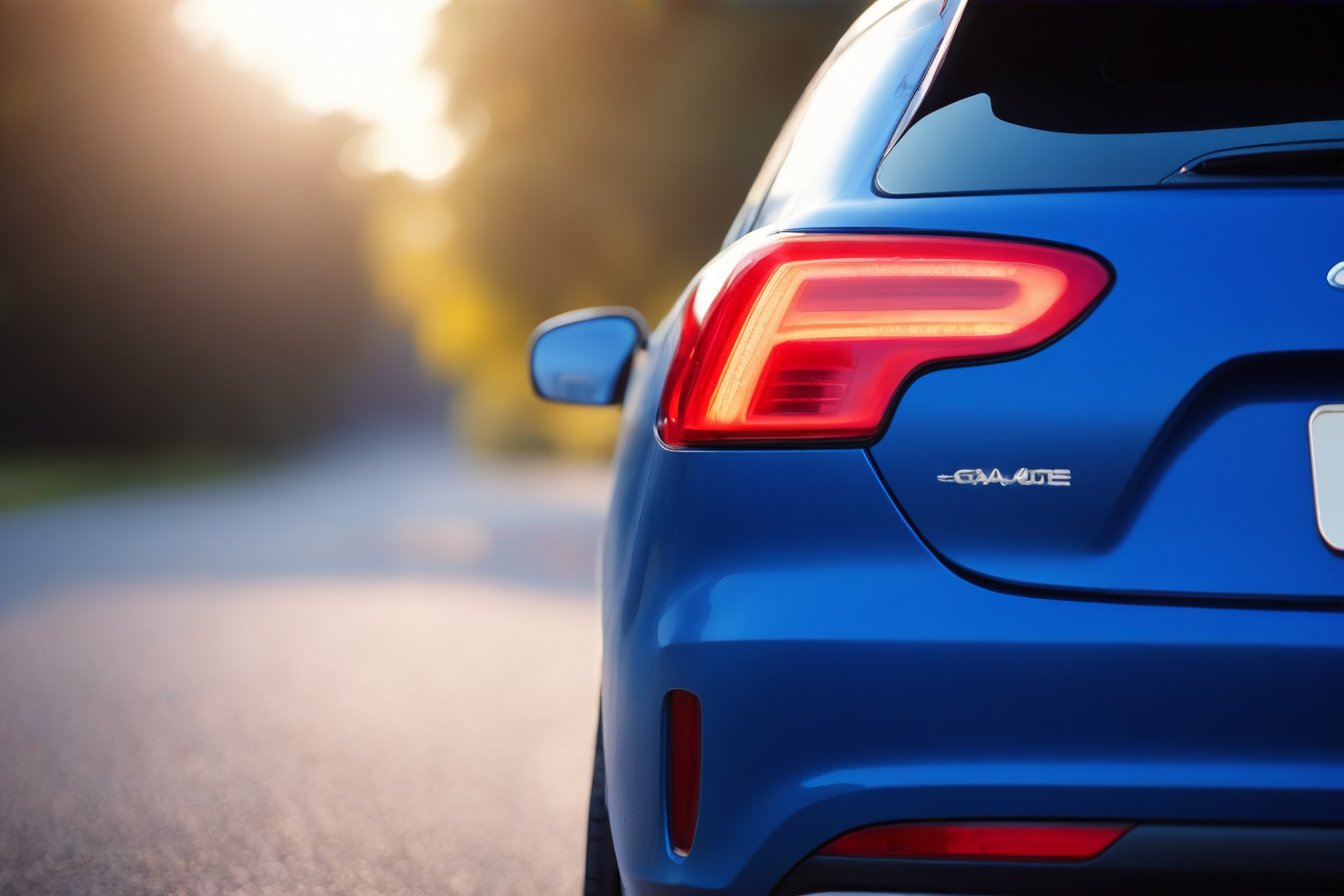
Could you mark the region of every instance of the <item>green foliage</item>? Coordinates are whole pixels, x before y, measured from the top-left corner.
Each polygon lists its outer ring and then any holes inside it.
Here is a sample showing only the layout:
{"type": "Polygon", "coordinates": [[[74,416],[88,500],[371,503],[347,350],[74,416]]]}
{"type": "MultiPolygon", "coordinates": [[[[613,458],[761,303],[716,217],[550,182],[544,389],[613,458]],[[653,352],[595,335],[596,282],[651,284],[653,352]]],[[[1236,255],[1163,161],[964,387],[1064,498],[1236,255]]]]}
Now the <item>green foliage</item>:
{"type": "Polygon", "coordinates": [[[324,416],[359,346],[370,305],[361,249],[361,208],[348,195],[334,162],[350,125],[306,120],[275,94],[244,77],[222,60],[190,49],[172,27],[170,0],[0,0],[0,446],[144,446],[170,443],[268,445],[300,435],[324,416]]]}
{"type": "Polygon", "coordinates": [[[441,14],[441,40],[433,62],[444,71],[453,94],[448,116],[468,140],[468,153],[442,194],[445,265],[437,277],[397,252],[375,252],[383,281],[398,282],[396,302],[414,315],[431,363],[464,384],[458,418],[469,440],[491,447],[549,446],[589,455],[609,448],[615,421],[610,412],[541,407],[530,395],[523,360],[527,330],[549,315],[584,305],[633,305],[657,321],[692,277],[716,252],[783,121],[812,75],[863,4],[853,2],[799,3],[666,2],[634,4],[617,0],[453,0],[441,14]],[[470,323],[476,346],[449,335],[470,323]],[[415,267],[420,277],[399,276],[415,267]]]}
{"type": "Polygon", "coordinates": [[[694,272],[714,254],[783,120],[817,67],[859,9],[858,3],[764,4],[689,2],[638,5],[616,0],[454,0],[442,13],[442,44],[436,57],[452,87],[451,119],[475,142],[445,196],[457,222],[457,249],[480,270],[503,298],[520,303],[540,317],[582,302],[632,304],[660,315],[694,272]]]}
{"type": "Polygon", "coordinates": [[[587,304],[629,304],[657,319],[718,245],[789,108],[860,5],[849,0],[747,4],[721,0],[631,3],[620,0],[453,0],[444,9],[435,57],[453,92],[448,116],[469,141],[462,166],[442,189],[388,177],[366,191],[340,174],[336,161],[354,126],[336,119],[314,122],[219,58],[192,50],[171,27],[172,0],[0,0],[0,449],[193,445],[265,447],[303,435],[331,414],[366,338],[370,263],[380,292],[397,315],[412,321],[427,365],[460,384],[457,414],[468,440],[484,445],[600,451],[610,440],[612,414],[539,407],[529,396],[523,354],[528,330],[549,314],[587,304]]]}
{"type": "Polygon", "coordinates": [[[221,454],[183,451],[170,454],[138,454],[131,456],[103,455],[52,455],[0,458],[0,513],[93,494],[133,488],[164,487],[198,482],[229,474],[242,468],[237,460],[221,454]]]}

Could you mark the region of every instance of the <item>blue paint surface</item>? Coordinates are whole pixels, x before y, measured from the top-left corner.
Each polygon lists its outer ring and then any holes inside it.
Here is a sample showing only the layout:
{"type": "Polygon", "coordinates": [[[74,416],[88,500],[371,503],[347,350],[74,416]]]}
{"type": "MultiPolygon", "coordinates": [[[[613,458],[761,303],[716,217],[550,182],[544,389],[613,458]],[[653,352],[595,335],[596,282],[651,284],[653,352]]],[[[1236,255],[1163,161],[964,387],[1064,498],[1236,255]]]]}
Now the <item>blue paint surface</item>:
{"type": "Polygon", "coordinates": [[[670,450],[655,437],[657,404],[679,329],[674,310],[632,370],[603,557],[603,706],[608,802],[622,875],[629,894],[763,894],[829,839],[866,824],[935,819],[1061,819],[1263,825],[1344,825],[1344,560],[1316,532],[1306,423],[1314,406],[1344,402],[1344,302],[1324,277],[1344,252],[1344,193],[1336,186],[1182,186],[894,198],[878,194],[872,176],[940,32],[913,19],[903,50],[852,96],[847,139],[822,140],[809,177],[785,178],[739,217],[740,230],[959,234],[1064,245],[1097,255],[1114,273],[1113,285],[1072,329],[1027,355],[922,371],[895,399],[887,428],[874,444],[850,448],[670,450]],[[692,690],[703,702],[704,779],[698,830],[690,856],[674,856],[665,838],[663,699],[671,688],[692,690]],[[955,485],[937,478],[962,469],[1069,469],[1069,488],[955,485]]]}

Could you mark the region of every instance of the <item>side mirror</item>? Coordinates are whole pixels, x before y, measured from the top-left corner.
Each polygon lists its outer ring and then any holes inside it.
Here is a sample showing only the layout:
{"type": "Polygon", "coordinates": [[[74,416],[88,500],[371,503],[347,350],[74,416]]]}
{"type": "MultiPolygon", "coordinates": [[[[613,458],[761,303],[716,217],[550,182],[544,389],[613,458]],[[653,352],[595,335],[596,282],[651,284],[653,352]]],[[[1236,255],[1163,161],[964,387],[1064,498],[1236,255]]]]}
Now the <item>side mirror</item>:
{"type": "Polygon", "coordinates": [[[531,380],[536,393],[547,401],[589,405],[608,405],[621,403],[635,350],[646,345],[648,330],[643,318],[630,308],[593,308],[561,315],[547,320],[533,333],[530,350],[531,380]]]}

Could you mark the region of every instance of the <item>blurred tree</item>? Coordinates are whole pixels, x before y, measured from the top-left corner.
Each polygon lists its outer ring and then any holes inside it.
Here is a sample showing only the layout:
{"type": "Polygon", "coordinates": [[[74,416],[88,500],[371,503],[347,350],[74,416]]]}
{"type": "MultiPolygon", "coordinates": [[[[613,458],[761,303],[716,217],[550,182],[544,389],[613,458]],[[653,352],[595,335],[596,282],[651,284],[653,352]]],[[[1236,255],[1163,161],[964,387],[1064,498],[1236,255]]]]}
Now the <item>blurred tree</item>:
{"type": "Polygon", "coordinates": [[[420,323],[422,347],[441,368],[466,380],[464,425],[478,441],[597,448],[609,441],[612,415],[542,409],[529,399],[521,354],[527,330],[548,315],[587,304],[636,305],[655,319],[664,313],[695,271],[713,256],[785,117],[813,73],[864,3],[623,2],[619,0],[452,0],[441,14],[441,39],[433,61],[446,73],[452,94],[450,117],[467,140],[467,155],[440,196],[437,257],[411,258],[391,250],[406,243],[375,235],[374,252],[387,291],[420,323]],[[458,327],[495,346],[493,352],[470,348],[453,330],[458,327]]]}
{"type": "Polygon", "coordinates": [[[362,211],[337,170],[336,158],[352,126],[339,120],[312,121],[217,57],[190,49],[171,26],[172,0],[0,0],[0,447],[139,447],[187,442],[266,447],[304,434],[330,411],[363,338],[371,293],[361,251],[362,211]]]}

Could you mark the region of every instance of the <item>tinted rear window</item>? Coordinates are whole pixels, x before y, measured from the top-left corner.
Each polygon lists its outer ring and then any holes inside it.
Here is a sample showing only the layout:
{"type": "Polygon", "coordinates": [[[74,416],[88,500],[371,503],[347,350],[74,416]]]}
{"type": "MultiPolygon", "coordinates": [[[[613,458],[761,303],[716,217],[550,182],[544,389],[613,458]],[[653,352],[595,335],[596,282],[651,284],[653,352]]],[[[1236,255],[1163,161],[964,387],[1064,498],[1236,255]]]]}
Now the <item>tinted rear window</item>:
{"type": "MultiPolygon", "coordinates": [[[[1281,143],[1267,159],[1278,159],[1300,142],[1318,154],[1331,151],[1330,141],[1344,141],[1344,3],[1277,0],[1206,2],[1047,2],[1043,0],[970,0],[943,64],[913,120],[880,165],[878,188],[895,195],[1154,185],[1206,154],[1281,143]]],[[[1282,170],[1300,173],[1289,160],[1282,170]]]]}

